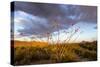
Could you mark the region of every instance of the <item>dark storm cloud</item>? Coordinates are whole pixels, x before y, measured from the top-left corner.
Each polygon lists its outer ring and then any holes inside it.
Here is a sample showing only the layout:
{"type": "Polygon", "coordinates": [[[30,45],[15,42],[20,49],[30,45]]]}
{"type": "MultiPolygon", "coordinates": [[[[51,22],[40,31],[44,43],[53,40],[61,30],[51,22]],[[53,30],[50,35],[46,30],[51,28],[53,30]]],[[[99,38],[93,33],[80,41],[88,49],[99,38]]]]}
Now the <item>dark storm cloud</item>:
{"type": "Polygon", "coordinates": [[[82,15],[81,14],[80,19],[81,21],[92,22],[97,22],[97,7],[91,6],[93,7],[89,6],[85,6],[80,8],[80,12],[82,15]]]}
{"type": "Polygon", "coordinates": [[[49,19],[48,19],[41,17],[32,15],[25,12],[20,11],[16,11],[14,12],[14,16],[15,20],[14,18],[15,26],[17,26],[17,29],[19,27],[19,28],[22,27],[22,29],[18,29],[18,32],[22,32],[28,34],[40,34],[48,32],[50,33],[54,32],[58,30],[58,28],[61,29],[65,29],[66,27],[66,30],[69,26],[69,25],[67,22],[73,23],[71,22],[75,22],[75,21],[67,19],[66,20],[62,18],[60,17],[57,18],[58,17],[54,18],[56,17],[53,17],[49,19]],[[17,23],[19,25],[18,27],[17,25],[17,23]],[[66,21],[67,21],[66,23],[65,21],[66,21]],[[60,25],[57,25],[58,24],[60,25]]]}
{"type": "Polygon", "coordinates": [[[41,16],[47,17],[53,15],[60,15],[58,14],[63,15],[65,14],[61,11],[63,10],[60,10],[58,5],[54,4],[53,5],[49,4],[35,3],[19,2],[15,2],[15,10],[21,10],[26,12],[32,14],[36,15],[41,16]]]}
{"type": "MultiPolygon", "coordinates": [[[[67,29],[73,24],[76,24],[77,22],[81,22],[81,21],[89,23],[96,23],[97,21],[97,7],[93,6],[87,6],[71,5],[55,4],[50,4],[44,3],[46,4],[41,3],[37,3],[25,2],[14,2],[14,9],[15,9],[14,11],[21,11],[31,15],[37,17],[37,19],[31,19],[33,18],[29,19],[31,18],[22,17],[24,28],[23,30],[19,30],[17,31],[22,32],[30,34],[41,34],[47,32],[47,31],[51,33],[58,30],[58,29],[53,27],[57,24],[53,24],[56,23],[60,24],[58,26],[59,29],[67,29]],[[43,18],[46,19],[46,20],[44,24],[43,18]],[[40,21],[37,21],[38,20],[40,21]]],[[[13,10],[11,11],[13,12],[13,10]]],[[[21,17],[20,15],[19,17],[21,17]]]]}
{"type": "Polygon", "coordinates": [[[27,2],[15,2],[14,8],[16,9],[14,10],[19,10],[24,11],[31,14],[44,17],[58,16],[62,16],[63,17],[67,15],[68,16],[74,16],[82,18],[79,20],[86,21],[90,21],[94,22],[95,21],[96,23],[97,15],[97,8],[94,6],[84,6],[74,5],[70,5],[56,4],[52,4],[44,3],[46,4],[41,3],[37,3],[27,2]]]}

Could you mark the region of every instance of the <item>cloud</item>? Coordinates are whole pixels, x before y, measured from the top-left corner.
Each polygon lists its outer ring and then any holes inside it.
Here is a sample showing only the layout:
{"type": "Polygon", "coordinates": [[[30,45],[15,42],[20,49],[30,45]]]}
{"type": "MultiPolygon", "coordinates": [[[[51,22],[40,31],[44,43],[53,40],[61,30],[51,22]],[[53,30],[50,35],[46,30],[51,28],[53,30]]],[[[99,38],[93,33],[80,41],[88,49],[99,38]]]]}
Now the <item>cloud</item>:
{"type": "Polygon", "coordinates": [[[96,22],[97,22],[97,7],[93,6],[83,6],[85,7],[81,7],[80,10],[81,16],[80,17],[80,21],[93,22],[91,23],[96,22]]]}
{"type": "Polygon", "coordinates": [[[53,18],[53,17],[50,19],[45,18],[37,16],[32,15],[22,11],[15,11],[14,14],[14,29],[15,27],[14,31],[15,30],[18,32],[23,33],[28,35],[37,34],[41,34],[49,32],[50,33],[54,32],[58,30],[58,28],[61,29],[67,29],[69,26],[68,22],[73,22],[73,20],[65,19],[67,20],[61,20],[64,18],[59,17],[61,18],[53,18]],[[56,23],[59,23],[59,27],[56,26],[56,23]]]}
{"type": "MultiPolygon", "coordinates": [[[[58,30],[58,29],[62,30],[63,29],[68,29],[70,26],[75,24],[79,22],[93,23],[96,24],[97,20],[97,7],[95,6],[88,6],[72,5],[56,4],[52,4],[44,3],[46,4],[40,3],[24,2],[14,2],[14,6],[11,6],[15,8],[11,10],[13,12],[11,13],[15,15],[13,16],[12,14],[12,18],[15,20],[13,20],[16,27],[14,27],[19,29],[15,29],[20,33],[23,33],[28,35],[26,36],[31,35],[35,34],[38,35],[49,32],[50,33],[52,33],[58,30]],[[58,27],[57,25],[58,23],[58,27]]],[[[13,23],[12,21],[12,25],[13,27],[13,23]]]]}
{"type": "Polygon", "coordinates": [[[58,4],[57,4],[43,3],[45,4],[41,3],[37,3],[27,2],[14,2],[14,6],[15,10],[20,10],[37,16],[47,17],[45,18],[49,17],[47,18],[54,16],[59,16],[63,17],[68,16],[76,16],[78,20],[80,16],[80,19],[81,17],[80,21],[91,21],[89,22],[93,21],[92,22],[96,21],[97,17],[97,7],[95,6],[88,6],[76,5],[72,5],[58,4]]]}
{"type": "Polygon", "coordinates": [[[43,18],[29,14],[25,12],[21,11],[15,11],[14,14],[14,22],[15,28],[19,28],[15,30],[19,31],[17,32],[21,32],[27,34],[37,34],[38,32],[38,34],[42,32],[42,31],[47,29],[48,28],[47,25],[48,27],[47,20],[44,18],[43,18]],[[42,30],[41,31],[41,29],[42,29],[42,30]]]}

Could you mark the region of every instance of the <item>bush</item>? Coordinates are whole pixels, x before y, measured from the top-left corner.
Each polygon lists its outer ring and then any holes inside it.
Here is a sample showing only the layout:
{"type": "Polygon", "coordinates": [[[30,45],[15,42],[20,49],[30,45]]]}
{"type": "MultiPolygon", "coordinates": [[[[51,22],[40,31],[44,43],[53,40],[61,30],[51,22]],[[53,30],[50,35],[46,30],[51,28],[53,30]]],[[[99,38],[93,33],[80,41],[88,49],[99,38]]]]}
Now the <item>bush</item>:
{"type": "Polygon", "coordinates": [[[92,45],[95,43],[87,43],[89,44],[83,43],[85,44],[81,43],[79,44],[75,43],[73,44],[63,44],[59,45],[55,44],[56,45],[50,45],[43,47],[26,46],[19,46],[14,48],[15,52],[14,50],[14,57],[15,65],[31,64],[40,63],[51,63],[64,62],[68,62],[79,61],[83,61],[85,58],[88,62],[88,60],[96,60],[97,58],[97,56],[96,45],[92,45]]]}

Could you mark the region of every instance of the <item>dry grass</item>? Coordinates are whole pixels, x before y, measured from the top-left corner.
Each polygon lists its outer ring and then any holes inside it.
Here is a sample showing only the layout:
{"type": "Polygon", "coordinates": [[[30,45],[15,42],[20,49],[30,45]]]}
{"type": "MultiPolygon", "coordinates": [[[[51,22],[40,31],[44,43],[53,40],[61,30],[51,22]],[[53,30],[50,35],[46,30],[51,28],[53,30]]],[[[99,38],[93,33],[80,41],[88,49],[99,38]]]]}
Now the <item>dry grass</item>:
{"type": "Polygon", "coordinates": [[[61,44],[57,45],[59,44],[55,44],[47,45],[46,43],[40,43],[39,41],[38,46],[32,46],[33,45],[37,45],[36,41],[35,43],[29,43],[23,42],[25,43],[20,42],[16,43],[14,47],[14,65],[20,65],[33,64],[37,64],[52,63],[56,63],[71,62],[86,61],[92,61],[97,60],[97,44],[95,40],[94,42],[78,43],[73,43],[69,44],[67,43],[61,44]],[[28,46],[25,45],[27,44],[28,46]],[[16,46],[19,45],[21,46],[16,46]],[[43,44],[43,46],[41,45],[43,44]],[[30,44],[31,46],[29,46],[30,44]]]}
{"type": "Polygon", "coordinates": [[[14,41],[14,47],[19,47],[30,46],[43,47],[48,45],[48,43],[44,42],[31,41],[14,41]]]}

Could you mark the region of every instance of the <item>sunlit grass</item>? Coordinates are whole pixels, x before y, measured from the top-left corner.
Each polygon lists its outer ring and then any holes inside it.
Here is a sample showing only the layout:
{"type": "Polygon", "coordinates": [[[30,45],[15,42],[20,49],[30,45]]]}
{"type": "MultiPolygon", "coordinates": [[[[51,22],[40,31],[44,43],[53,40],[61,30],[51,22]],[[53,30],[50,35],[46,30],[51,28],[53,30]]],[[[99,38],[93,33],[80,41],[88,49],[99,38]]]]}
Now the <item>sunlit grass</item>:
{"type": "Polygon", "coordinates": [[[70,62],[85,61],[90,61],[97,60],[97,46],[96,42],[92,42],[90,43],[79,43],[65,44],[67,43],[63,44],[58,44],[60,45],[56,44],[53,44],[49,45],[51,44],[42,47],[32,46],[18,46],[14,47],[14,61],[15,63],[13,64],[18,65],[33,64],[37,64],[52,63],[57,63],[70,62]]]}

